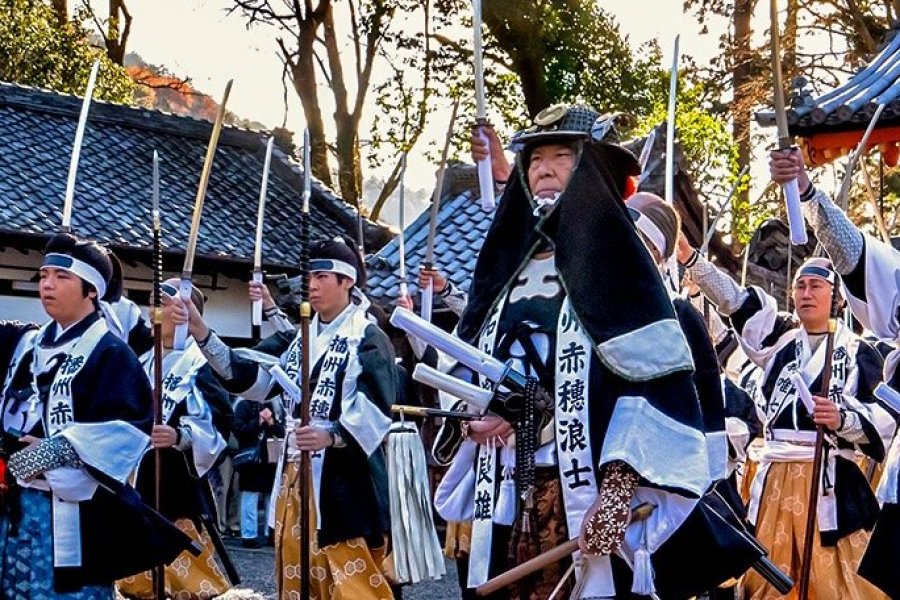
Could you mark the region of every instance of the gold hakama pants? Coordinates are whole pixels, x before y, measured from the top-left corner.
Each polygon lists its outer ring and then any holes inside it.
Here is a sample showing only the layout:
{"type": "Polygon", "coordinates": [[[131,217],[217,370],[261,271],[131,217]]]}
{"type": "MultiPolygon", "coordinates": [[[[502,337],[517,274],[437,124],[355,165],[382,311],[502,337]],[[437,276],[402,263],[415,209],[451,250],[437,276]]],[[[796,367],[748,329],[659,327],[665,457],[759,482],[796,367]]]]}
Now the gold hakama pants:
{"type": "MultiPolygon", "coordinates": [[[[191,519],[178,519],[174,524],[202,547],[201,556],[195,557],[186,551],[181,554],[169,565],[165,567],[165,587],[166,595],[176,600],[208,600],[224,593],[231,587],[226,576],[216,561],[214,547],[207,533],[200,533],[191,519]]],[[[143,600],[151,600],[155,598],[151,571],[147,571],[118,581],[117,586],[119,591],[126,596],[143,600]]]]}
{"type": "MultiPolygon", "coordinates": [[[[754,571],[749,571],[743,580],[744,598],[751,600],[767,600],[779,598],[794,599],[798,597],[799,582],[807,515],[807,507],[813,464],[809,462],[773,463],[769,468],[759,505],[756,531],[758,540],[769,550],[769,557],[778,568],[792,577],[797,584],[787,596],[782,596],[754,571]]],[[[835,547],[821,547],[818,531],[814,534],[809,592],[809,598],[817,600],[881,600],[887,597],[856,573],[870,536],[865,530],[859,530],[840,539],[835,547]]]]}
{"type": "Polygon", "coordinates": [[[463,555],[469,555],[471,546],[472,521],[448,521],[447,524],[444,549],[444,554],[447,558],[456,559],[463,555]]]}
{"type": "MultiPolygon", "coordinates": [[[[387,545],[371,549],[363,538],[357,538],[319,548],[316,539],[317,519],[312,489],[310,493],[310,587],[311,597],[316,600],[393,600],[393,594],[381,568],[387,545]]],[[[301,569],[300,525],[301,513],[299,471],[299,463],[287,463],[285,467],[276,502],[275,549],[275,575],[279,599],[285,600],[300,599],[301,569]]]]}

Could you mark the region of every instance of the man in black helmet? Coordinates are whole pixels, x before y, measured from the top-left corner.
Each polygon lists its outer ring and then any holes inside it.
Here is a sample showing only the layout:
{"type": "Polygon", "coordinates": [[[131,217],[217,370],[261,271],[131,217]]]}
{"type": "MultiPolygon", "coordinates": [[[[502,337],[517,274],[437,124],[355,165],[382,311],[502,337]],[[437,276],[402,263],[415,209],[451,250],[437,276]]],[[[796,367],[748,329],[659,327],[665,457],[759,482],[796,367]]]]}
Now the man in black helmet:
{"type": "MultiPolygon", "coordinates": [[[[512,364],[554,395],[553,410],[511,423],[493,415],[469,425],[467,438],[452,461],[451,472],[465,473],[464,462],[475,471],[474,507],[455,501],[439,508],[449,520],[473,520],[468,584],[473,587],[514,565],[580,535],[575,574],[577,598],[610,598],[653,591],[652,554],[678,529],[711,482],[701,411],[691,379],[691,356],[656,266],[638,235],[622,200],[634,189],[631,179],[639,170],[635,157],[616,143],[612,122],[585,106],[554,106],[537,115],[534,126],[514,137],[511,146],[518,153],[497,212],[478,259],[466,309],[457,332],[462,339],[512,364]],[[631,508],[644,501],[657,506],[647,520],[629,525],[631,508]]],[[[556,565],[509,588],[511,598],[547,598],[566,569],[556,565]]],[[[450,478],[441,484],[446,489],[458,484],[450,478]]]]}

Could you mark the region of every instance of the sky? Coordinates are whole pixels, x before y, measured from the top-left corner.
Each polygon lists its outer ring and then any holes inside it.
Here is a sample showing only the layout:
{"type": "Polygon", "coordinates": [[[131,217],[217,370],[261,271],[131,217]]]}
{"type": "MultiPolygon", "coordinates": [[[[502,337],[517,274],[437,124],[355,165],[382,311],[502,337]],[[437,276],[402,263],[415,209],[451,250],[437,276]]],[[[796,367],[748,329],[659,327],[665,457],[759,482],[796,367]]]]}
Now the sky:
{"type": "MultiPolygon", "coordinates": [[[[270,128],[281,125],[285,114],[284,96],[281,78],[282,65],[277,56],[274,29],[260,26],[247,30],[243,16],[225,14],[231,0],[134,0],[127,5],[134,18],[128,49],[139,54],[149,63],[165,66],[174,75],[190,78],[194,86],[218,100],[228,79],[235,79],[227,108],[243,118],[257,121],[270,128]]],[[[653,39],[657,40],[663,52],[665,64],[671,64],[675,34],[680,34],[680,54],[693,57],[698,64],[707,64],[717,51],[718,35],[727,24],[723,20],[710,26],[711,34],[701,35],[699,25],[693,15],[683,13],[681,0],[598,0],[604,9],[613,14],[634,47],[653,39]],[[652,5],[653,18],[647,18],[652,5]]],[[[426,146],[443,138],[447,122],[434,122],[408,159],[407,187],[413,190],[432,190],[435,167],[425,156],[426,146]]],[[[298,132],[303,126],[302,112],[293,90],[289,90],[287,127],[298,132]]],[[[100,15],[104,15],[105,3],[95,3],[100,15]]],[[[370,123],[375,110],[369,110],[366,115],[370,123]]],[[[376,171],[365,175],[385,175],[376,171]]],[[[764,22],[757,30],[766,28],[764,22]]]]}

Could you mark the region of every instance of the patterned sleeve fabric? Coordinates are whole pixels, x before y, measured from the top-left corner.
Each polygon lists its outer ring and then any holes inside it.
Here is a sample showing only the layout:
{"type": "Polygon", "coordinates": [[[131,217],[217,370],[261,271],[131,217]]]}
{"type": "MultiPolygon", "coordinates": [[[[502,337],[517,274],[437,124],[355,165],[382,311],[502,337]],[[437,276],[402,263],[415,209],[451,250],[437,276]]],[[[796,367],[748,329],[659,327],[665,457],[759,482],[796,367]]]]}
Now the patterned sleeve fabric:
{"type": "Polygon", "coordinates": [[[749,296],[749,292],[743,288],[728,275],[703,257],[699,256],[696,262],[690,269],[690,277],[700,288],[703,292],[717,307],[719,311],[726,315],[730,315],[739,309],[749,296]]]}
{"type": "Polygon", "coordinates": [[[803,203],[803,211],[806,218],[812,227],[819,241],[827,252],[839,274],[846,275],[851,272],[859,262],[862,255],[864,242],[862,233],[855,227],[847,215],[823,192],[815,189],[812,199],[803,203]]]}

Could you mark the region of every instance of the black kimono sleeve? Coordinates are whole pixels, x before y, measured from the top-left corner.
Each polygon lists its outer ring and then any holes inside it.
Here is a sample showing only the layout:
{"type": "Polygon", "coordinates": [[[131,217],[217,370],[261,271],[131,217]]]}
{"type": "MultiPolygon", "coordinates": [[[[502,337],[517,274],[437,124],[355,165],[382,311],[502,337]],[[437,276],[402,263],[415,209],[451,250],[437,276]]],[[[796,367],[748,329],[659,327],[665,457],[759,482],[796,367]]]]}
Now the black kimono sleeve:
{"type": "Polygon", "coordinates": [[[197,374],[196,385],[210,409],[212,416],[213,425],[226,441],[231,433],[234,420],[234,412],[230,396],[218,381],[208,363],[200,369],[197,374]]]}
{"type": "MultiPolygon", "coordinates": [[[[260,374],[260,365],[252,359],[242,356],[230,348],[229,355],[231,377],[227,378],[218,373],[219,379],[223,386],[228,392],[239,395],[250,389],[256,384],[260,374]]],[[[288,349],[295,336],[281,332],[277,332],[263,340],[250,350],[279,358],[288,349]]],[[[270,396],[277,393],[273,391],[270,396]]],[[[281,389],[275,384],[276,388],[281,389]]]]}

